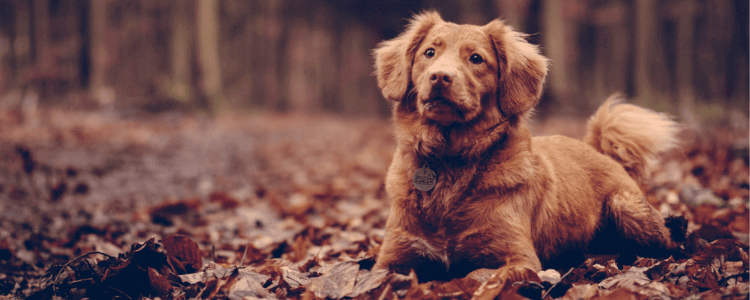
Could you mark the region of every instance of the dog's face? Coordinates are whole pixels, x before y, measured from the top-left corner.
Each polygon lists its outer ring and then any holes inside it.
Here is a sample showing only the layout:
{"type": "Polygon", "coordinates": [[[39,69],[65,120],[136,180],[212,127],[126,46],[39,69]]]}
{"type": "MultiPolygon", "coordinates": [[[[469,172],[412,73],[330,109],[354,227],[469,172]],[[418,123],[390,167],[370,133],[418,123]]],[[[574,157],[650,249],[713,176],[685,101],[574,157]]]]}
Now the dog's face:
{"type": "Polygon", "coordinates": [[[416,92],[415,105],[420,115],[444,125],[449,125],[455,122],[465,122],[473,119],[482,111],[482,102],[487,103],[496,90],[498,81],[498,67],[496,55],[488,36],[478,28],[467,25],[462,26],[448,23],[442,23],[433,27],[430,34],[424,40],[416,52],[411,70],[411,80],[416,92]]]}
{"type": "Polygon", "coordinates": [[[411,112],[424,121],[432,121],[443,126],[449,126],[453,124],[470,122],[482,114],[494,111],[507,117],[528,111],[536,104],[540,96],[547,68],[547,59],[540,55],[536,47],[526,42],[523,36],[497,20],[483,26],[459,25],[443,21],[436,12],[428,12],[417,16],[412,20],[407,31],[395,39],[382,43],[375,51],[378,83],[385,97],[403,106],[412,108],[411,112]]]}

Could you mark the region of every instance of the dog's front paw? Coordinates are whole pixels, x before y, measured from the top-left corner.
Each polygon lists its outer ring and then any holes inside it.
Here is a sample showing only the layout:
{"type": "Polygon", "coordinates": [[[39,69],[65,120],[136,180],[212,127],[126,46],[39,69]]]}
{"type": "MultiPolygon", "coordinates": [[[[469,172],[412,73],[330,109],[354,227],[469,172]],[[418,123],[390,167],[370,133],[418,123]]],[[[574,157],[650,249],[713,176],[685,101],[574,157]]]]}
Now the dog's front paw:
{"type": "Polygon", "coordinates": [[[480,283],[484,283],[488,281],[490,277],[497,273],[498,269],[491,269],[481,268],[483,269],[478,269],[471,272],[465,277],[472,279],[473,279],[479,282],[480,283]]]}
{"type": "Polygon", "coordinates": [[[537,273],[528,268],[520,267],[509,267],[507,268],[502,268],[498,270],[499,276],[507,281],[512,283],[516,282],[531,281],[539,282],[540,280],[537,273]]]}
{"type": "MultiPolygon", "coordinates": [[[[516,299],[539,298],[541,294],[541,289],[540,280],[537,273],[528,268],[514,266],[509,267],[504,267],[494,271],[494,274],[488,277],[483,283],[475,292],[472,299],[516,299]],[[528,293],[539,294],[532,296],[528,293]]],[[[489,271],[493,271],[488,269],[480,269],[472,272],[467,276],[478,280],[489,271]]]]}

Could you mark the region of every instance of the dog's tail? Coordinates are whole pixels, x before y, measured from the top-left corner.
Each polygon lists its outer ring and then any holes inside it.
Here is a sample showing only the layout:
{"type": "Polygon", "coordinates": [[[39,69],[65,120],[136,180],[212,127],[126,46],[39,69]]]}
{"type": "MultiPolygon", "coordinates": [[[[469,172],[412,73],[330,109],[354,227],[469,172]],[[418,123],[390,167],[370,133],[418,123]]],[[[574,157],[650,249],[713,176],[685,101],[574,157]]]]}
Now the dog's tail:
{"type": "Polygon", "coordinates": [[[657,159],[659,154],[671,150],[677,146],[677,140],[676,135],[680,127],[669,115],[656,112],[630,104],[624,103],[622,95],[613,95],[605,102],[589,120],[587,126],[587,131],[584,141],[600,152],[611,157],[622,164],[631,177],[641,182],[647,178],[649,165],[657,159]]]}

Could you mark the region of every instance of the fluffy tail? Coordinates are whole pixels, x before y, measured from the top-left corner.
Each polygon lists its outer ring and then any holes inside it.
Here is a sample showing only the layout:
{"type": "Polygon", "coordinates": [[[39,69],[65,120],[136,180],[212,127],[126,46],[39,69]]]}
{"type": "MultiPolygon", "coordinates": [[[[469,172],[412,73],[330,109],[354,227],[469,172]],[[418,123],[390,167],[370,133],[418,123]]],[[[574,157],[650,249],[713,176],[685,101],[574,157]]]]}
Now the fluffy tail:
{"type": "Polygon", "coordinates": [[[672,120],[670,116],[664,113],[659,113],[630,104],[624,103],[621,95],[613,95],[605,102],[589,120],[587,126],[587,131],[584,141],[600,152],[611,157],[622,164],[631,177],[641,182],[648,177],[647,171],[651,164],[657,159],[659,154],[671,150],[677,146],[677,140],[676,135],[680,128],[678,124],[672,120]]]}

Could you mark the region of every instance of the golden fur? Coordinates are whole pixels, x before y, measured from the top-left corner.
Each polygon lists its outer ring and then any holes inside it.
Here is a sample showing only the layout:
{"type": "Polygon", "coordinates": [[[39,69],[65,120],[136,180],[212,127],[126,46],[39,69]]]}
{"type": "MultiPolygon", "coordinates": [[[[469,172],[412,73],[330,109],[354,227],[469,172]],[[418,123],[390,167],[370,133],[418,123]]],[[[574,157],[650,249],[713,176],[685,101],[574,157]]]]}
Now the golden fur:
{"type": "Polygon", "coordinates": [[[374,268],[388,268],[405,273],[414,268],[420,279],[464,276],[470,272],[482,268],[516,271],[525,268],[537,272],[547,263],[568,251],[585,250],[605,225],[614,220],[617,233],[641,249],[671,250],[679,246],[673,242],[661,216],[646,202],[637,182],[645,177],[647,163],[659,153],[674,147],[676,124],[664,115],[622,102],[616,96],[609,99],[590,120],[585,142],[561,136],[531,137],[526,121],[540,97],[548,63],[537,47],[526,42],[525,37],[497,19],[484,26],[460,25],[443,21],[436,12],[427,12],[414,17],[406,31],[397,38],[381,43],[375,51],[377,80],[384,97],[392,101],[397,147],[386,180],[386,190],[392,202],[384,239],[374,268]],[[438,180],[433,190],[421,191],[414,187],[411,176],[424,165],[435,171],[438,180]]]}

